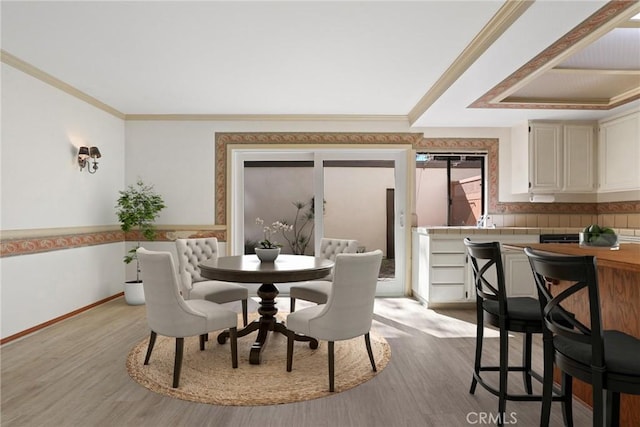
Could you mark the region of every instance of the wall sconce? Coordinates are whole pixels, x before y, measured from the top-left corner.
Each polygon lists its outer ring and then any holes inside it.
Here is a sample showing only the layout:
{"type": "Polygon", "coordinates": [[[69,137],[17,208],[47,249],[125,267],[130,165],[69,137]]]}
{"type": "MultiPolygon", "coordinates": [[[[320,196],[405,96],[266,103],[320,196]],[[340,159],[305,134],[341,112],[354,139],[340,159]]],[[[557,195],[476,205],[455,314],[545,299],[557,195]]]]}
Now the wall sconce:
{"type": "Polygon", "coordinates": [[[80,146],[78,153],[78,163],[81,172],[86,166],[88,172],[92,174],[96,172],[98,168],[98,163],[95,159],[101,158],[101,154],[97,146],[88,147],[86,146],[80,146]],[[93,162],[90,160],[93,159],[93,162]]]}

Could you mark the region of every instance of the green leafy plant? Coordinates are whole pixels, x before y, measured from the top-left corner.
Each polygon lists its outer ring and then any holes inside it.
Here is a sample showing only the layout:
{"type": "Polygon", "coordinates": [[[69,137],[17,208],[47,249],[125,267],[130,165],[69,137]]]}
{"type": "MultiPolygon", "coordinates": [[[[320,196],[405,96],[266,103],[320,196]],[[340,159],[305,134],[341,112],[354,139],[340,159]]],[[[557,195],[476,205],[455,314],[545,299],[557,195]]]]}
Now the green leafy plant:
{"type": "Polygon", "coordinates": [[[282,223],[289,226],[288,230],[283,228],[282,233],[285,239],[288,243],[293,254],[300,255],[304,255],[313,235],[314,225],[314,200],[313,198],[308,202],[297,201],[292,203],[296,208],[296,213],[293,221],[290,225],[285,219],[282,223]]]}
{"type": "Polygon", "coordinates": [[[581,245],[593,246],[612,247],[617,246],[618,238],[614,230],[608,227],[601,227],[596,224],[592,224],[584,228],[581,234],[581,245]]]}
{"type": "Polygon", "coordinates": [[[136,259],[136,282],[140,281],[139,275],[140,271],[136,254],[136,250],[141,246],[141,235],[147,240],[154,240],[156,234],[154,222],[158,217],[160,211],[166,207],[161,196],[154,192],[152,185],[144,184],[142,180],[138,180],[135,186],[130,184],[126,190],[119,192],[120,196],[115,207],[122,231],[126,233],[133,230],[138,232],[138,241],[136,247],[130,250],[123,260],[127,265],[136,259]]]}

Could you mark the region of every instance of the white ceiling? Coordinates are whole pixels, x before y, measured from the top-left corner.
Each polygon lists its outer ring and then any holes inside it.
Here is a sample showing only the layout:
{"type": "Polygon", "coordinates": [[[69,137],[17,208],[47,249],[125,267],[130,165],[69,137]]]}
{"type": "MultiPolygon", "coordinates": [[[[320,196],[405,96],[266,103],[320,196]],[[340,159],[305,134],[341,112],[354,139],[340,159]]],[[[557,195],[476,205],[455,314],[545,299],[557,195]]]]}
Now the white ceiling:
{"type": "MultiPolygon", "coordinates": [[[[606,0],[564,1],[537,0],[457,77],[450,68],[503,5],[502,1],[262,1],[198,1],[62,2],[2,1],[2,50],[126,115],[216,115],[377,116],[407,118],[414,127],[439,126],[509,126],[526,119],[597,119],[640,107],[639,100],[608,110],[492,108],[467,108],[606,4],[606,0]],[[438,93],[422,110],[420,102],[445,77],[453,77],[442,94],[438,93]]],[[[545,74],[512,95],[549,97],[552,85],[545,74]]],[[[614,64],[631,53],[630,67],[637,69],[640,58],[640,31],[631,35],[634,47],[611,59],[597,55],[596,61],[614,64]]],[[[589,78],[572,90],[566,82],[578,81],[565,76],[562,84],[569,96],[594,96],[587,92],[596,85],[589,78]]],[[[621,86],[640,88],[640,74],[631,74],[621,86]]],[[[573,61],[569,57],[563,66],[579,64],[590,57],[584,54],[573,61]]],[[[628,18],[640,10],[640,2],[622,14],[628,18]]],[[[607,96],[602,89],[596,95],[607,96]]]]}

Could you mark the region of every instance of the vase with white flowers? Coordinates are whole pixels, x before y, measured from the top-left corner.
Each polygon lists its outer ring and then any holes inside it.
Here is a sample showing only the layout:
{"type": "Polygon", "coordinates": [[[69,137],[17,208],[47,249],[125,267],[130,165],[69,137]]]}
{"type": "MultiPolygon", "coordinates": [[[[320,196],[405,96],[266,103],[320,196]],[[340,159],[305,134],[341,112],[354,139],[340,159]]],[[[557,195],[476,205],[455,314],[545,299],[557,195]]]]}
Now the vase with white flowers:
{"type": "Polygon", "coordinates": [[[290,226],[278,221],[275,222],[268,226],[264,226],[264,220],[257,217],[255,223],[263,227],[263,239],[258,242],[258,247],[255,248],[255,253],[261,262],[274,262],[280,253],[281,245],[275,241],[273,236],[280,231],[285,231],[290,229],[290,226]]]}

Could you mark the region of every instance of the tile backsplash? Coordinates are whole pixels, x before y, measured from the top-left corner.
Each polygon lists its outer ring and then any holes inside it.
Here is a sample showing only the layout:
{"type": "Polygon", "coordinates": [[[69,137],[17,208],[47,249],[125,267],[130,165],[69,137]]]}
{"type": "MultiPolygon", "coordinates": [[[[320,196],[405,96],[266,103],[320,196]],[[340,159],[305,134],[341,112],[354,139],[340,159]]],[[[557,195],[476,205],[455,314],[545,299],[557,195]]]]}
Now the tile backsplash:
{"type": "Polygon", "coordinates": [[[621,234],[640,235],[640,213],[630,213],[628,214],[586,214],[582,215],[576,214],[490,214],[492,223],[499,227],[537,227],[544,228],[565,227],[578,228],[593,224],[610,227],[615,229],[621,234]]]}

